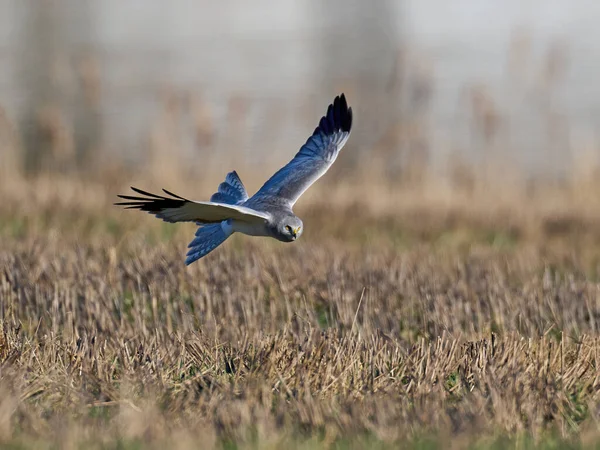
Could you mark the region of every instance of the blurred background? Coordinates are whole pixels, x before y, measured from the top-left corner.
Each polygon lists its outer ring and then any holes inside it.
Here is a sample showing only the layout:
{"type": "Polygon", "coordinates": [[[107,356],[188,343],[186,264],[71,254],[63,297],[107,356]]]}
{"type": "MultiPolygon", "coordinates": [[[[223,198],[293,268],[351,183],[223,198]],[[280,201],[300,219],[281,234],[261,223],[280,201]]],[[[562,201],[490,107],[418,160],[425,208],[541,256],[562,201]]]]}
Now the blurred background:
{"type": "Polygon", "coordinates": [[[173,0],[168,4],[138,0],[2,0],[0,7],[0,172],[4,180],[17,176],[85,174],[86,179],[107,180],[108,174],[125,173],[146,177],[156,183],[210,176],[216,183],[232,167],[261,180],[292,157],[336,94],[344,90],[356,113],[354,134],[334,171],[333,180],[368,171],[375,180],[391,183],[471,190],[481,185],[522,183],[525,191],[535,183],[569,185],[595,180],[599,164],[600,80],[600,45],[595,37],[600,4],[591,1],[569,2],[557,0],[470,0],[452,4],[441,0],[315,1],[282,0],[276,3],[258,0],[250,6],[240,0],[209,1],[173,0]]]}
{"type": "Polygon", "coordinates": [[[473,445],[468,448],[563,448],[556,437],[584,436],[582,443],[599,443],[600,405],[600,86],[600,2],[592,0],[169,0],[0,0],[0,448],[118,448],[122,449],[159,448],[261,448],[388,448],[412,448],[436,448],[421,437],[437,439],[447,448],[446,436],[459,436],[451,448],[461,448],[484,437],[516,436],[515,445],[473,445]],[[195,231],[193,223],[173,225],[112,205],[132,185],[155,193],[164,188],[190,199],[207,200],[230,170],[237,169],[250,194],[292,157],[313,131],[330,102],[343,91],[354,111],[354,132],[333,168],[302,196],[295,209],[307,228],[298,243],[286,246],[275,240],[234,236],[211,255],[186,268],[185,250],[195,231]]]}

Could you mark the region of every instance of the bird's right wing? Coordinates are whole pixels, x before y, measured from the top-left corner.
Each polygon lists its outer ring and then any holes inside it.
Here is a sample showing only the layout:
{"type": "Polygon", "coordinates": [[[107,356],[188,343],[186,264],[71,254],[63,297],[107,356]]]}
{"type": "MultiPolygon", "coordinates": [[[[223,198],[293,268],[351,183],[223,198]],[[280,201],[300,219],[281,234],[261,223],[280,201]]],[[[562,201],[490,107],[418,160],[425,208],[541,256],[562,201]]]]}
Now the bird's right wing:
{"type": "Polygon", "coordinates": [[[262,224],[271,217],[267,214],[247,207],[213,202],[199,202],[186,199],[163,189],[170,197],[160,196],[132,187],[132,190],[143,196],[134,196],[119,195],[117,196],[128,201],[114,204],[130,209],[139,209],[150,213],[167,222],[183,222],[187,221],[202,224],[218,223],[224,220],[232,219],[249,223],[262,224]]]}
{"type": "Polygon", "coordinates": [[[267,199],[275,197],[283,200],[292,206],[305,191],[309,187],[325,173],[333,163],[349,137],[352,125],[352,109],[348,107],[345,95],[341,94],[329,105],[326,115],[321,118],[319,125],[291,161],[272,176],[250,200],[249,204],[258,204],[267,199]]]}

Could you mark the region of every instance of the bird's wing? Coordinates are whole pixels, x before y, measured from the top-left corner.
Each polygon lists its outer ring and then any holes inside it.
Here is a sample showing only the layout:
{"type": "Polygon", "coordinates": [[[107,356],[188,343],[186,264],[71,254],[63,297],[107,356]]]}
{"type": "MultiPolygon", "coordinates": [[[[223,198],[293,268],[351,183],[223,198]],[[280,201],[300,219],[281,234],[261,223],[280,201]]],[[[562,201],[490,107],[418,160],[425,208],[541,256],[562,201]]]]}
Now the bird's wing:
{"type": "Polygon", "coordinates": [[[224,181],[219,185],[217,193],[213,194],[209,201],[213,202],[237,205],[243,204],[248,198],[247,192],[240,178],[236,171],[229,172],[224,181]]]}
{"type": "Polygon", "coordinates": [[[319,125],[291,161],[272,176],[261,188],[250,201],[259,203],[271,197],[278,197],[285,200],[291,207],[306,190],[328,170],[338,156],[339,152],[349,138],[352,124],[352,109],[348,107],[345,96],[341,94],[329,105],[326,115],[321,118],[319,125]]]}
{"type": "Polygon", "coordinates": [[[242,206],[211,202],[199,202],[186,199],[163,189],[170,197],[166,197],[152,194],[133,187],[132,189],[143,196],[133,196],[119,195],[117,196],[128,201],[114,204],[123,206],[127,209],[139,209],[153,214],[167,222],[183,222],[188,221],[203,224],[217,223],[225,220],[232,219],[249,223],[263,223],[271,217],[266,213],[242,206]]]}

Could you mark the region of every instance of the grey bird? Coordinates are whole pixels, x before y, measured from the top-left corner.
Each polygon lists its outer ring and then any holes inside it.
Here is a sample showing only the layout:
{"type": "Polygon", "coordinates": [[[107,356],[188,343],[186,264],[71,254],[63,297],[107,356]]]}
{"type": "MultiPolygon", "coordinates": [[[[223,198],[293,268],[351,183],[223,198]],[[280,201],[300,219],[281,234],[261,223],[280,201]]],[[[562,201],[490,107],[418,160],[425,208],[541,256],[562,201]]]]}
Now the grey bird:
{"type": "Polygon", "coordinates": [[[329,105],[326,115],[322,117],[316,129],[292,160],[272,176],[253,197],[249,197],[241,179],[235,171],[229,173],[209,202],[192,201],[163,189],[167,197],[150,193],[131,187],[139,196],[117,195],[127,202],[114,203],[130,209],[139,209],[150,213],[167,222],[195,222],[199,227],[189,248],[185,262],[188,265],[207,255],[235,232],[256,236],[268,236],[283,242],[293,242],[303,233],[303,221],[293,213],[292,208],[301,195],[328,170],[349,138],[352,125],[352,109],[348,107],[345,95],[341,94],[329,105]]]}

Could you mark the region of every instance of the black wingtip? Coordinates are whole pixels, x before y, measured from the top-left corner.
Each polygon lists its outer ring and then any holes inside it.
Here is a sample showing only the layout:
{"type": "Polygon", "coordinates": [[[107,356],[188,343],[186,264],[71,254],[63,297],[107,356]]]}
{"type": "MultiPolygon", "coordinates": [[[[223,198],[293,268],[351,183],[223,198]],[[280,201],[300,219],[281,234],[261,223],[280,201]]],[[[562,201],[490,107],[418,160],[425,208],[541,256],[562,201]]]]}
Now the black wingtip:
{"type": "Polygon", "coordinates": [[[188,201],[188,200],[182,197],[167,190],[163,188],[162,190],[168,195],[169,195],[175,198],[176,199],[184,201],[188,201]]]}
{"type": "Polygon", "coordinates": [[[343,131],[349,132],[351,131],[353,118],[352,108],[348,108],[345,122],[343,123],[342,128],[343,131]]]}
{"type": "Polygon", "coordinates": [[[320,132],[329,135],[339,131],[350,132],[352,127],[352,109],[348,107],[347,101],[344,93],[343,93],[335,97],[333,103],[328,106],[326,115],[321,118],[319,125],[315,130],[315,133],[320,132]]]}
{"type": "Polygon", "coordinates": [[[348,105],[345,94],[341,93],[334,101],[334,111],[337,111],[337,114],[341,130],[346,132],[350,132],[352,125],[352,109],[348,105]]]}
{"type": "Polygon", "coordinates": [[[124,207],[124,209],[137,209],[155,214],[166,208],[178,207],[188,202],[188,200],[169,191],[163,189],[164,192],[172,197],[172,198],[165,197],[144,191],[138,188],[132,186],[131,189],[142,196],[134,196],[119,194],[116,196],[119,198],[128,201],[114,203],[114,205],[124,207]]]}

